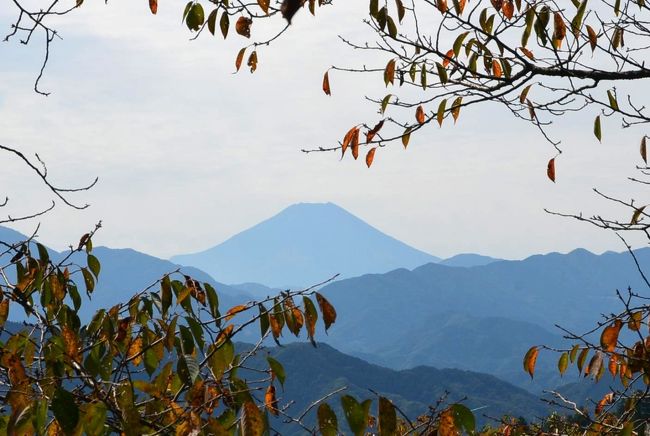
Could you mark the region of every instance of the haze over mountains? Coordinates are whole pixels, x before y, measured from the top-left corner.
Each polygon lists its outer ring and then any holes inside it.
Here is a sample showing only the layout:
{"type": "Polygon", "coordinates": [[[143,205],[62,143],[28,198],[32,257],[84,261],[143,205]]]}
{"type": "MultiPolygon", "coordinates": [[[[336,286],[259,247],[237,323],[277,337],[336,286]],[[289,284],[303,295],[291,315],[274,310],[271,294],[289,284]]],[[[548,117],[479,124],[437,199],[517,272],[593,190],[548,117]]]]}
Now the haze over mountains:
{"type": "Polygon", "coordinates": [[[438,262],[439,258],[409,246],[383,233],[333,203],[300,203],[288,207],[276,215],[232,237],[219,245],[198,253],[174,256],[171,260],[175,263],[194,266],[227,283],[255,282],[273,287],[306,286],[318,283],[338,273],[343,277],[350,277],[373,272],[386,272],[396,268],[413,268],[431,262],[438,262]]]}

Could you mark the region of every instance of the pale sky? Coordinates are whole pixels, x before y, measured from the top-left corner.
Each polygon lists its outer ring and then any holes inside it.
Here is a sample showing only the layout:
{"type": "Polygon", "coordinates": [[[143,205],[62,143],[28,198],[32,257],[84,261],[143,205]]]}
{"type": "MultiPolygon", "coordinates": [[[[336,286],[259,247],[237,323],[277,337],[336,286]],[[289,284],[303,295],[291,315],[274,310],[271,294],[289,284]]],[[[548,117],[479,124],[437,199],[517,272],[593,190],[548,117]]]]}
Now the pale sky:
{"type": "MultiPolygon", "coordinates": [[[[596,252],[625,249],[614,235],[589,226],[544,214],[543,207],[561,211],[605,214],[618,212],[591,192],[592,187],[626,198],[641,191],[625,180],[640,161],[638,154],[639,131],[621,131],[616,120],[604,120],[602,145],[591,134],[594,111],[562,120],[555,128],[555,137],[563,140],[564,153],[557,161],[557,184],[546,179],[546,162],[556,153],[531,126],[514,119],[496,104],[463,112],[457,125],[432,126],[412,138],[407,151],[396,146],[379,150],[372,168],[332,153],[304,155],[299,149],[311,146],[333,146],[353,124],[378,122],[377,108],[364,100],[364,94],[380,98],[387,93],[381,75],[360,77],[331,72],[332,98],[321,91],[322,74],[331,65],[355,65],[365,60],[341,43],[337,34],[359,40],[369,35],[360,22],[367,12],[366,2],[340,2],[320,10],[315,18],[302,9],[288,32],[272,46],[258,49],[259,68],[252,76],[244,66],[239,74],[233,75],[236,52],[249,42],[231,30],[227,42],[206,33],[194,42],[180,20],[182,3],[161,1],[158,16],[150,15],[146,1],[87,2],[76,12],[59,19],[57,26],[64,40],[55,42],[41,87],[53,94],[46,98],[32,91],[44,47],[40,44],[0,43],[0,143],[38,154],[47,162],[53,182],[66,186],[83,184],[98,175],[100,182],[91,192],[74,196],[78,202],[92,204],[86,211],[75,211],[60,205],[42,220],[41,239],[58,249],[74,242],[100,219],[105,225],[94,244],[115,247],[130,247],[164,258],[207,248],[297,202],[334,202],[388,234],[441,258],[468,251],[506,258],[521,258],[532,254],[586,248],[596,252]]],[[[15,158],[1,154],[0,187],[10,198],[10,214],[29,213],[48,201],[49,195],[15,158]]],[[[0,13],[0,28],[8,31],[11,18],[5,5],[0,13]]],[[[34,222],[13,226],[20,231],[30,231],[34,222]]],[[[279,17],[271,26],[283,26],[279,17]]]]}

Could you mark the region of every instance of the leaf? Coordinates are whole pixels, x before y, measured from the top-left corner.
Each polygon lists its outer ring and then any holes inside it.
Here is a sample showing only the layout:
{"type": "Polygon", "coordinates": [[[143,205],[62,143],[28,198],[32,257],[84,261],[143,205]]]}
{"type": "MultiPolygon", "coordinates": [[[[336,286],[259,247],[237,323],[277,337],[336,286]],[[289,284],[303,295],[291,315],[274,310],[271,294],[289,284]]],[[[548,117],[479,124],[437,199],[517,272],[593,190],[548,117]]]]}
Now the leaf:
{"type": "Polygon", "coordinates": [[[614,110],[617,111],[619,111],[619,107],[615,96],[614,95],[611,90],[607,90],[607,93],[610,107],[614,110]]]}
{"type": "Polygon", "coordinates": [[[280,415],[277,407],[278,403],[276,396],[275,386],[269,385],[266,391],[265,396],[265,407],[272,415],[276,416],[280,415]]]}
{"type": "Polygon", "coordinates": [[[529,349],[525,355],[523,362],[524,370],[529,374],[532,380],[534,375],[535,367],[538,354],[538,347],[534,346],[529,349]]]}
{"type": "Polygon", "coordinates": [[[559,12],[554,12],[554,24],[553,43],[554,47],[559,50],[566,35],[566,25],[562,16],[559,12]]]}
{"type": "Polygon", "coordinates": [[[350,395],[345,395],[341,397],[341,402],[344,413],[349,426],[355,436],[363,436],[367,427],[369,410],[371,400],[367,400],[362,403],[360,403],[350,395]]]}
{"type": "Polygon", "coordinates": [[[149,6],[151,13],[155,15],[157,12],[158,7],[158,3],[157,0],[149,0],[149,6]]]}
{"type": "Polygon", "coordinates": [[[501,9],[504,15],[508,20],[512,19],[512,18],[514,14],[514,5],[512,1],[513,0],[508,0],[503,3],[502,9],[501,9]]]}
{"type": "Polygon", "coordinates": [[[529,91],[532,86],[532,84],[530,84],[526,86],[522,91],[519,98],[520,103],[522,104],[526,101],[529,91]]]}
{"type": "Polygon", "coordinates": [[[235,315],[246,310],[249,306],[244,304],[242,305],[238,305],[233,307],[226,312],[225,316],[225,320],[228,321],[232,319],[235,315]]]}
{"type": "Polygon", "coordinates": [[[454,55],[454,51],[455,50],[452,49],[448,50],[443,59],[443,61],[442,65],[445,69],[449,65],[454,55]]]}
{"type": "Polygon", "coordinates": [[[92,293],[94,289],[95,285],[95,280],[90,272],[87,268],[81,268],[81,270],[84,280],[86,288],[87,293],[92,293]]]}
{"type": "Polygon", "coordinates": [[[608,392],[610,393],[605,394],[602,398],[597,404],[595,409],[595,413],[596,415],[600,415],[603,411],[606,406],[614,402],[614,393],[612,392],[608,392]]]}
{"type": "Polygon", "coordinates": [[[395,59],[391,59],[387,64],[384,71],[384,78],[385,86],[388,86],[389,83],[394,85],[395,69],[395,63],[396,63],[395,59]]]}
{"type": "Polygon", "coordinates": [[[258,61],[257,54],[255,50],[250,54],[247,64],[250,68],[250,72],[253,73],[256,69],[258,61]]]}
{"type": "Polygon", "coordinates": [[[323,436],[338,436],[338,424],[336,415],[330,406],[326,403],[322,403],[318,408],[317,412],[318,420],[318,424],[319,430],[323,436]]]}
{"type": "Polygon", "coordinates": [[[437,71],[440,81],[442,84],[446,84],[448,80],[448,77],[446,69],[440,63],[436,63],[437,71]]]}
{"type": "Polygon", "coordinates": [[[632,313],[629,318],[628,323],[627,325],[629,330],[635,331],[639,331],[641,327],[643,317],[643,313],[641,311],[637,311],[637,312],[632,313]]]}
{"type": "Polygon", "coordinates": [[[303,2],[300,0],[283,0],[281,7],[281,12],[283,17],[287,20],[288,24],[291,24],[292,18],[302,6],[303,2]]]}
{"type": "Polygon", "coordinates": [[[397,419],[395,407],[393,405],[387,398],[380,396],[378,402],[378,412],[379,424],[378,428],[380,436],[384,436],[395,435],[397,431],[397,419]]]}
{"type": "Polygon", "coordinates": [[[619,319],[613,325],[608,326],[603,329],[600,339],[601,346],[609,352],[613,352],[617,346],[618,338],[622,323],[619,319]]]}
{"type": "Polygon", "coordinates": [[[372,165],[377,147],[374,147],[370,149],[366,155],[365,161],[368,168],[372,165]]]}
{"type": "Polygon", "coordinates": [[[580,374],[580,372],[581,372],[588,354],[589,350],[588,348],[583,348],[585,349],[582,349],[578,357],[577,362],[577,366],[580,374]]]}
{"type": "Polygon", "coordinates": [[[237,21],[235,25],[235,29],[237,33],[247,38],[250,38],[251,32],[252,19],[244,16],[240,16],[237,21]]]}
{"type": "Polygon", "coordinates": [[[578,9],[576,15],[572,20],[571,25],[572,31],[576,38],[580,35],[580,30],[586,9],[586,7],[588,0],[583,0],[578,9]]]}
{"type": "Polygon", "coordinates": [[[188,28],[192,31],[198,31],[204,23],[204,9],[200,3],[194,3],[190,8],[187,15],[186,20],[186,24],[188,28]]]}
{"type": "Polygon", "coordinates": [[[572,363],[575,361],[577,353],[578,352],[580,347],[579,346],[578,344],[577,344],[573,346],[569,354],[569,358],[571,363],[572,363]]]}
{"type": "Polygon", "coordinates": [[[635,211],[630,222],[631,225],[635,225],[639,223],[641,215],[646,207],[645,205],[637,209],[635,209],[635,211]]]}
{"type": "Polygon", "coordinates": [[[597,116],[594,122],[594,134],[599,141],[600,143],[601,141],[602,136],[601,125],[600,116],[597,116]]]}
{"type": "MultiPolygon", "coordinates": [[[[220,29],[224,39],[226,39],[228,34],[229,30],[230,23],[228,14],[224,12],[221,16],[220,21],[220,29]]],[[[243,58],[243,51],[245,51],[245,48],[241,50],[242,56],[242,60],[243,58]]],[[[241,61],[238,63],[241,64],[241,61]]]]}
{"type": "Polygon", "coordinates": [[[454,53],[456,57],[458,57],[463,43],[469,32],[464,32],[459,35],[456,38],[453,44],[453,53],[454,53]]]}
{"type": "Polygon", "coordinates": [[[386,110],[388,104],[392,95],[393,94],[388,94],[382,99],[381,106],[381,114],[384,114],[386,110]]]}
{"type": "Polygon", "coordinates": [[[422,65],[420,77],[420,82],[423,89],[424,90],[426,90],[427,86],[427,68],[425,63],[422,64],[422,65]]]}
{"type": "Polygon", "coordinates": [[[138,337],[130,343],[127,353],[127,359],[132,360],[133,366],[139,366],[143,359],[142,354],[142,347],[143,341],[141,337],[138,337]]]}
{"type": "Polygon", "coordinates": [[[243,61],[244,56],[246,49],[245,47],[239,51],[235,61],[236,71],[240,71],[239,70],[243,61]]]}
{"type": "Polygon", "coordinates": [[[387,24],[388,32],[391,38],[395,39],[397,36],[397,28],[395,23],[391,16],[387,16],[387,24]]]}
{"type": "Polygon", "coordinates": [[[529,59],[533,61],[535,60],[535,58],[532,52],[528,49],[524,47],[520,47],[520,49],[525,56],[529,59]]]}
{"type": "Polygon", "coordinates": [[[323,78],[322,88],[324,93],[329,96],[331,96],[331,91],[330,87],[328,71],[326,71],[323,78]]]}
{"type": "Polygon", "coordinates": [[[551,158],[553,159],[550,159],[547,165],[547,175],[550,180],[554,182],[555,182],[555,158],[551,158]]]}
{"type": "Polygon", "coordinates": [[[60,387],[55,390],[50,407],[50,408],[59,425],[65,433],[69,434],[73,432],[79,421],[79,408],[75,402],[73,394],[60,387]]]}
{"type": "Polygon", "coordinates": [[[398,15],[398,21],[401,23],[405,15],[405,8],[402,2],[402,0],[395,0],[396,4],[396,7],[398,15]]]}
{"type": "Polygon", "coordinates": [[[3,328],[7,320],[9,312],[9,300],[7,299],[3,299],[0,303],[0,328],[3,328]]]}
{"type": "Polygon", "coordinates": [[[216,21],[218,10],[219,9],[214,9],[210,14],[208,17],[207,22],[209,32],[213,35],[215,35],[216,29],[216,21]]]}
{"type": "Polygon", "coordinates": [[[416,116],[415,114],[416,119],[419,124],[423,124],[425,121],[425,116],[424,109],[421,104],[420,104],[416,110],[416,116]]]}
{"type": "Polygon", "coordinates": [[[589,40],[592,51],[592,52],[595,51],[597,44],[597,34],[591,26],[588,25],[586,26],[589,40]]]}
{"type": "Polygon", "coordinates": [[[406,149],[410,140],[411,130],[410,128],[407,128],[403,134],[401,138],[404,148],[406,149]]]}
{"type": "Polygon", "coordinates": [[[492,62],[492,72],[493,76],[497,78],[501,78],[503,74],[502,68],[500,63],[497,59],[493,59],[492,62]]]}
{"type": "Polygon", "coordinates": [[[616,354],[612,354],[609,361],[608,365],[608,369],[612,376],[616,377],[618,369],[618,359],[616,354]]]}
{"type": "Polygon", "coordinates": [[[316,292],[315,294],[323,319],[325,326],[325,330],[327,331],[331,325],[335,322],[337,314],[335,308],[331,305],[327,299],[320,294],[321,293],[316,292]]]}
{"type": "Polygon", "coordinates": [[[647,151],[646,140],[646,136],[644,136],[641,141],[640,148],[640,153],[642,158],[647,165],[647,151]]]}
{"type": "Polygon", "coordinates": [[[100,273],[101,267],[99,260],[94,256],[94,255],[91,254],[87,255],[87,264],[92,273],[94,274],[95,278],[98,278],[100,273]]]}
{"type": "Polygon", "coordinates": [[[447,100],[443,99],[439,104],[436,116],[439,126],[442,126],[443,121],[446,108],[446,104],[447,100]]]}
{"type": "Polygon", "coordinates": [[[242,408],[240,428],[241,428],[241,436],[262,436],[266,429],[265,422],[262,414],[255,403],[251,401],[245,401],[242,408]]]}
{"type": "Polygon", "coordinates": [[[558,361],[558,370],[560,373],[560,375],[562,375],[566,372],[568,365],[569,357],[568,353],[564,352],[560,357],[558,361]]]}
{"type": "Polygon", "coordinates": [[[285,371],[282,365],[277,360],[270,356],[267,356],[267,361],[269,364],[273,377],[276,377],[282,386],[283,386],[286,378],[285,371]]]}
{"type": "Polygon", "coordinates": [[[353,140],[355,135],[358,137],[359,128],[355,126],[348,131],[344,137],[341,147],[342,151],[342,157],[343,157],[349,145],[350,145],[353,140]]]}
{"type": "Polygon", "coordinates": [[[268,11],[270,2],[270,0],[257,0],[257,2],[260,7],[265,14],[268,15],[268,11]]]}
{"type": "Polygon", "coordinates": [[[314,340],[316,324],[318,319],[318,314],[314,304],[310,298],[306,296],[303,296],[303,300],[305,316],[306,326],[308,337],[313,345],[315,345],[315,340],[314,340]]]}
{"type": "Polygon", "coordinates": [[[454,120],[455,124],[457,120],[458,119],[461,107],[462,101],[462,97],[457,97],[452,104],[451,113],[454,120]]]}
{"type": "Polygon", "coordinates": [[[200,370],[199,365],[195,359],[190,354],[184,354],[180,356],[177,367],[178,374],[181,379],[185,384],[189,385],[193,385],[198,376],[200,370]]]}
{"type": "Polygon", "coordinates": [[[467,434],[473,434],[475,431],[476,424],[474,416],[470,409],[465,406],[461,404],[452,404],[451,409],[453,414],[455,426],[459,431],[464,429],[467,434]]]}
{"type": "Polygon", "coordinates": [[[374,137],[379,131],[383,126],[385,120],[381,120],[380,122],[376,124],[373,128],[366,133],[366,141],[367,143],[371,142],[374,137]]]}

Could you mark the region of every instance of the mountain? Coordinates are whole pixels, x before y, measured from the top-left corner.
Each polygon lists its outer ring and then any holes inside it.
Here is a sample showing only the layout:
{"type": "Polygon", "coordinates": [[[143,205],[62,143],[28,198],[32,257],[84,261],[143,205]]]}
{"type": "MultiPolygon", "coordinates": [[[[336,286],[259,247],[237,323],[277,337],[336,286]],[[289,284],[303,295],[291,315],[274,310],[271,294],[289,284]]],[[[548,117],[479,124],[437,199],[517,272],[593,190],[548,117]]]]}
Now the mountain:
{"type": "MultiPolygon", "coordinates": [[[[180,266],[169,261],[152,256],[130,249],[115,249],[99,246],[93,248],[93,254],[98,258],[101,264],[101,273],[90,301],[82,291],[83,303],[79,313],[82,320],[87,320],[98,308],[109,308],[116,304],[127,301],[137,292],[148,287],[165,274],[178,270],[180,266]]],[[[191,267],[182,267],[181,272],[188,275],[201,282],[208,282],[217,290],[220,300],[221,307],[226,309],[253,299],[251,295],[245,292],[215,281],[210,275],[198,269],[191,267]]],[[[13,243],[25,240],[26,236],[5,227],[0,227],[0,241],[13,243]]],[[[52,249],[47,249],[53,262],[63,258],[66,254],[52,249]]],[[[81,264],[85,264],[85,253],[75,253],[71,260],[81,264]]],[[[9,317],[16,322],[24,320],[24,315],[14,310],[9,317]]],[[[83,279],[79,278],[77,283],[83,283],[83,279]]],[[[79,289],[86,289],[81,284],[79,289]]],[[[100,239],[98,234],[95,241],[100,239]]]]}
{"type": "MultiPolygon", "coordinates": [[[[371,389],[391,399],[412,419],[428,411],[428,405],[434,405],[438,399],[449,393],[448,401],[452,402],[467,398],[465,404],[471,408],[482,408],[476,413],[479,423],[486,423],[484,416],[500,417],[505,414],[530,419],[547,414],[549,409],[537,396],[490,375],[454,369],[439,369],[423,366],[398,371],[371,364],[363,360],[344,354],[321,342],[316,349],[307,343],[293,343],[282,347],[273,347],[269,349],[270,354],[283,364],[287,376],[283,391],[279,389],[280,405],[289,400],[294,401],[288,410],[289,414],[299,415],[310,403],[341,387],[347,387],[346,391],[329,399],[327,403],[333,406],[338,415],[339,427],[345,434],[348,428],[340,407],[340,396],[346,394],[352,395],[358,399],[374,398],[371,389]]],[[[265,360],[258,357],[250,366],[257,369],[267,369],[268,365],[265,360]]],[[[298,427],[282,427],[282,434],[303,434],[298,427]]],[[[306,418],[309,423],[315,423],[315,407],[306,418]]],[[[282,418],[274,418],[272,426],[282,426],[282,418]]],[[[371,413],[376,413],[376,400],[371,413]]],[[[257,373],[250,373],[253,378],[257,373]]]]}
{"type": "Polygon", "coordinates": [[[503,259],[499,259],[482,255],[470,253],[462,253],[440,261],[439,264],[448,266],[463,267],[469,267],[485,265],[498,261],[503,259]]]}
{"type": "MultiPolygon", "coordinates": [[[[337,322],[325,340],[341,351],[370,358],[375,362],[399,369],[416,364],[459,367],[498,375],[527,388],[537,390],[543,386],[529,383],[521,368],[521,359],[529,346],[560,341],[561,332],[553,326],[557,324],[580,333],[594,326],[602,313],[611,313],[623,309],[616,296],[615,289],[644,289],[644,284],[628,252],[596,255],[585,250],[576,250],[567,254],[555,253],[533,256],[520,261],[502,261],[470,268],[461,268],[429,263],[413,270],[399,269],[383,274],[371,274],[335,282],[320,289],[338,310],[337,322]]],[[[551,372],[558,356],[551,353],[541,353],[537,364],[549,368],[549,388],[559,383],[551,372]]],[[[635,254],[642,265],[650,265],[650,249],[640,249],[635,254]]]]}
{"type": "Polygon", "coordinates": [[[373,272],[382,273],[399,267],[412,268],[431,262],[436,262],[440,259],[409,246],[383,233],[333,203],[301,203],[290,206],[274,216],[232,237],[219,245],[198,253],[176,256],[172,258],[173,262],[197,267],[226,283],[258,282],[271,287],[306,286],[318,283],[338,273],[343,277],[350,277],[373,272]]]}

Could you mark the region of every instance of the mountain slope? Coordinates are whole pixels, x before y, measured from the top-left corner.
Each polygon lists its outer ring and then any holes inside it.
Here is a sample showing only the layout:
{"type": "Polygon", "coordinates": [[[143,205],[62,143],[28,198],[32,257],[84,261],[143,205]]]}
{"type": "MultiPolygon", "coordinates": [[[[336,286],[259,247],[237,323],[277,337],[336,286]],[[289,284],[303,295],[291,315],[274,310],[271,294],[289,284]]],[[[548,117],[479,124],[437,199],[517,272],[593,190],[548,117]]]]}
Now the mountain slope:
{"type": "Polygon", "coordinates": [[[485,265],[498,261],[503,260],[497,258],[471,253],[462,253],[440,261],[439,264],[448,266],[463,267],[469,267],[485,265]]]}
{"type": "MultiPolygon", "coordinates": [[[[542,416],[549,410],[536,396],[490,375],[453,369],[443,370],[422,366],[407,370],[397,371],[375,365],[342,353],[322,342],[317,349],[306,343],[294,343],[283,347],[273,347],[268,351],[283,364],[287,376],[280,402],[291,400],[295,402],[289,409],[290,413],[299,414],[312,402],[341,387],[347,386],[346,391],[328,400],[338,413],[340,429],[346,432],[347,426],[340,408],[340,395],[349,394],[359,399],[374,398],[371,389],[391,399],[412,419],[427,411],[427,406],[435,403],[445,392],[449,392],[448,402],[458,401],[466,397],[466,405],[471,408],[486,407],[476,414],[480,422],[485,422],[483,414],[499,417],[505,414],[533,419],[537,416],[542,416]]],[[[299,429],[292,427],[283,427],[282,434],[300,433],[299,429]]],[[[269,366],[259,357],[255,364],[261,370],[269,366]]],[[[308,416],[308,422],[313,423],[315,419],[315,408],[308,416]]]]}
{"type": "Polygon", "coordinates": [[[304,286],[320,282],[339,272],[343,278],[373,272],[385,272],[400,267],[413,268],[439,259],[409,246],[383,233],[341,208],[331,203],[319,204],[300,203],[290,206],[274,216],[212,248],[198,253],[176,256],[171,259],[176,263],[195,266],[207,272],[221,281],[229,283],[257,282],[271,287],[304,286]]]}

